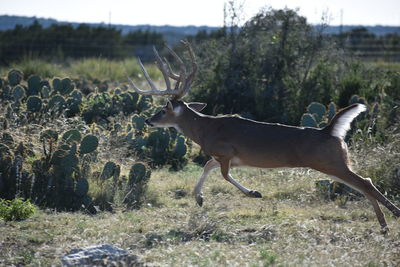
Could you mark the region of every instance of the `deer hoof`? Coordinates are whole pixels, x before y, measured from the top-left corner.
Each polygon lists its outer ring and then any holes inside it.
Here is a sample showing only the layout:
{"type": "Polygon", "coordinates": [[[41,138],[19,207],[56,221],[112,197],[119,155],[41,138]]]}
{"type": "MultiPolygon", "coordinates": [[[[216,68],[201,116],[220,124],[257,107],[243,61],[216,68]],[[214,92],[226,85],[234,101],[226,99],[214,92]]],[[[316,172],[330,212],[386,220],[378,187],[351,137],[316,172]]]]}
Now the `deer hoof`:
{"type": "Polygon", "coordinates": [[[261,192],[260,194],[258,191],[252,190],[249,192],[249,196],[256,198],[262,198],[261,192]]]}
{"type": "Polygon", "coordinates": [[[388,226],[382,226],[381,230],[381,234],[383,235],[387,235],[389,233],[389,229],[388,226]]]}
{"type": "Polygon", "coordinates": [[[197,194],[195,198],[197,203],[200,207],[203,205],[203,198],[201,194],[198,195],[197,194]]]}

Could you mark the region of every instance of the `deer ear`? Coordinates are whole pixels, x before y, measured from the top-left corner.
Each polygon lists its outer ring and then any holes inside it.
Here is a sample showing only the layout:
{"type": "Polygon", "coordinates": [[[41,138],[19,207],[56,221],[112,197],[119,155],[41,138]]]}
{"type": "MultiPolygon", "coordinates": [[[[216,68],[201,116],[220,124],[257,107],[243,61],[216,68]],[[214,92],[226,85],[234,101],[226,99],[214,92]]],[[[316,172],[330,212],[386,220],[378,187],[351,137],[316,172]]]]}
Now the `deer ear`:
{"type": "Polygon", "coordinates": [[[192,102],[193,103],[188,103],[188,107],[198,112],[199,112],[205,108],[207,104],[206,103],[192,102]]]}
{"type": "Polygon", "coordinates": [[[167,102],[167,106],[166,104],[168,110],[172,110],[171,111],[173,110],[173,106],[172,102],[168,100],[167,102]]]}

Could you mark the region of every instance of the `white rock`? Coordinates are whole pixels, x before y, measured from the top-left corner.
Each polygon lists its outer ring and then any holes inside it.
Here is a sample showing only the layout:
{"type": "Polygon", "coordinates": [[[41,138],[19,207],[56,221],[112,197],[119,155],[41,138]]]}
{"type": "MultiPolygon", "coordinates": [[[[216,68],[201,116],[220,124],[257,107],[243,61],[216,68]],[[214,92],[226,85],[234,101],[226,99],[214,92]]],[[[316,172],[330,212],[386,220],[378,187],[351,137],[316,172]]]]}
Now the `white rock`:
{"type": "Polygon", "coordinates": [[[112,245],[104,244],[103,245],[99,245],[76,249],[71,250],[69,254],[65,255],[62,259],[63,266],[138,266],[142,265],[138,261],[137,257],[128,253],[127,251],[112,245]]]}

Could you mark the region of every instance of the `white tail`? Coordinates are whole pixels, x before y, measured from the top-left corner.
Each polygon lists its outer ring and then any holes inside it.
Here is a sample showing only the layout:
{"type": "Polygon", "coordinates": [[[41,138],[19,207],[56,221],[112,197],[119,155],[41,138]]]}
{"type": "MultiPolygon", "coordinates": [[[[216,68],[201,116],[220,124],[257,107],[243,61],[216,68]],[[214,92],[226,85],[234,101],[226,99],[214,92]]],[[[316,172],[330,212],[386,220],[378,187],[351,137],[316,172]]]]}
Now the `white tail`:
{"type": "Polygon", "coordinates": [[[385,217],[378,204],[379,202],[389,209],[395,216],[400,217],[400,210],[375,188],[370,179],[366,179],[354,173],[350,168],[348,162],[348,152],[343,140],[353,119],[365,110],[365,106],[360,104],[352,105],[338,112],[334,117],[329,125],[322,129],[297,127],[253,121],[236,116],[210,116],[199,113],[206,105],[201,103],[186,103],[180,100],[188,91],[197,70],[194,54],[189,43],[185,42],[192,62],[192,70],[188,75],[182,60],[170,49],[180,66],[180,75],[174,74],[168,63],[161,60],[156,51],[157,63],[165,79],[167,90],[161,90],[157,89],[142,65],[144,74],[152,89],[148,91],[139,90],[130,80],[131,85],[138,93],[158,95],[171,95],[172,99],[168,101],[165,107],[146,121],[149,126],[160,127],[174,127],[200,146],[205,153],[213,158],[205,164],[203,173],[194,190],[197,203],[201,206],[203,202],[201,188],[210,171],[215,168],[220,168],[222,176],[249,197],[262,197],[258,191],[248,189],[236,181],[229,173],[231,167],[249,166],[263,168],[290,167],[309,167],[333,177],[337,180],[350,186],[364,194],[372,204],[378,220],[384,230],[388,229],[385,217]],[[175,89],[171,89],[170,78],[176,81],[175,89]]]}
{"type": "Polygon", "coordinates": [[[344,139],[344,138],[346,134],[350,129],[351,123],[358,115],[366,110],[366,106],[362,104],[357,104],[350,106],[347,108],[342,110],[342,112],[337,114],[336,115],[332,120],[330,128],[330,134],[333,136],[340,137],[338,138],[344,139]]]}

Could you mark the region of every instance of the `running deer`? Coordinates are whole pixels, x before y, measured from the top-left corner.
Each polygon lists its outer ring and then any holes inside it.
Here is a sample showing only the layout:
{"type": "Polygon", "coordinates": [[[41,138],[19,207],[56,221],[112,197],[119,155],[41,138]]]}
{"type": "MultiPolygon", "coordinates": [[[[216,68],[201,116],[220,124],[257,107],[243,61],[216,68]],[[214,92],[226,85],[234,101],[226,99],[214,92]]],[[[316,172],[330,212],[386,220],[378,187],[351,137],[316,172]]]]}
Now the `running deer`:
{"type": "Polygon", "coordinates": [[[188,91],[193,82],[198,68],[191,45],[183,41],[191,59],[191,67],[188,71],[183,61],[171,48],[167,48],[179,65],[179,74],[174,73],[166,59],[162,59],[154,47],[155,61],[165,80],[166,89],[161,90],[154,84],[140,60],[138,59],[139,64],[146,79],[150,86],[151,90],[141,90],[127,77],[131,86],[138,94],[147,95],[171,96],[166,105],[158,112],[146,120],[147,125],[151,127],[173,127],[199,145],[204,152],[212,158],[204,166],[203,172],[193,191],[198,205],[202,206],[203,200],[201,189],[211,169],[220,168],[222,176],[249,197],[262,198],[261,194],[257,191],[246,188],[234,179],[229,172],[231,167],[250,167],[267,168],[290,167],[308,167],[329,175],[334,180],[347,185],[359,191],[367,197],[372,205],[383,231],[388,229],[384,214],[378,205],[378,201],[391,211],[396,217],[400,217],[400,209],[393,204],[382,194],[378,191],[369,178],[363,178],[352,171],[349,162],[349,155],[346,144],[343,140],[354,118],[367,109],[363,104],[354,104],[339,111],[327,126],[321,129],[298,127],[254,121],[234,115],[216,116],[205,115],[199,112],[207,105],[203,103],[185,103],[181,99],[188,91]],[[171,79],[175,81],[174,88],[171,88],[171,79]]]}

